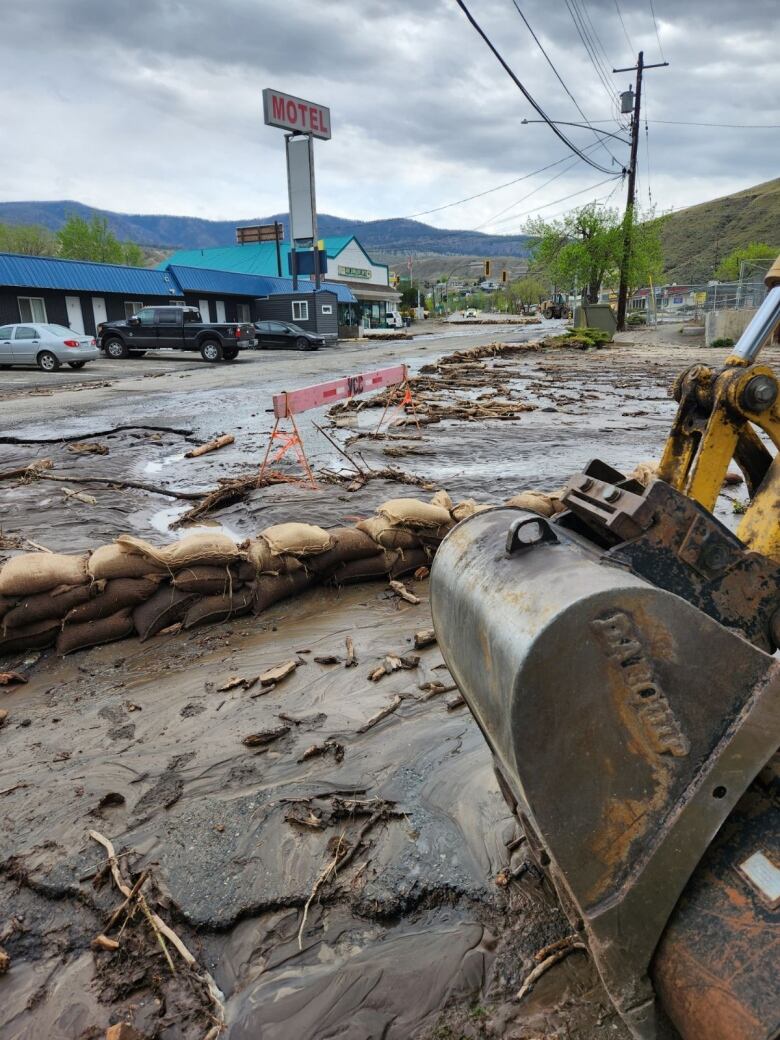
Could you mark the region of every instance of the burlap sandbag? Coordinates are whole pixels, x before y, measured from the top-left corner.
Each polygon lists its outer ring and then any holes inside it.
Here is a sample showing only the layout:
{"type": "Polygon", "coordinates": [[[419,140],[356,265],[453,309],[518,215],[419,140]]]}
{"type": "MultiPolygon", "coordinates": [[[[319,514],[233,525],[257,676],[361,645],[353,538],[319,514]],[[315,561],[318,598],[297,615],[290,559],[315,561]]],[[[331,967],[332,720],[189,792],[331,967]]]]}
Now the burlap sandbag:
{"type": "Polygon", "coordinates": [[[217,596],[228,595],[242,584],[237,574],[229,567],[195,566],[175,572],[172,581],[175,588],[202,596],[217,596]]]}
{"type": "Polygon", "coordinates": [[[393,524],[386,517],[379,515],[357,523],[356,528],[368,535],[376,545],[383,548],[408,550],[419,548],[420,544],[419,537],[413,532],[404,527],[393,524]]]}
{"type": "Polygon", "coordinates": [[[17,605],[18,599],[14,598],[9,598],[0,596],[0,619],[2,619],[13,607],[17,605]]]}
{"type": "Polygon", "coordinates": [[[54,619],[47,619],[25,627],[11,630],[4,636],[0,637],[0,658],[8,654],[33,649],[41,649],[53,645],[56,640],[61,627],[61,621],[54,619]]]}
{"type": "Polygon", "coordinates": [[[3,617],[1,624],[4,629],[18,628],[43,620],[64,618],[70,610],[80,604],[85,604],[98,589],[94,586],[84,585],[39,594],[24,598],[3,617]]]}
{"type": "Polygon", "coordinates": [[[307,589],[313,582],[313,578],[302,569],[288,575],[263,575],[258,578],[255,585],[252,608],[255,615],[260,614],[275,603],[300,593],[307,589]]]}
{"type": "Polygon", "coordinates": [[[453,508],[453,503],[451,498],[445,490],[438,490],[433,496],[431,500],[431,504],[445,508],[449,512],[451,512],[453,508]]]}
{"type": "Polygon", "coordinates": [[[42,552],[23,554],[7,561],[0,570],[0,596],[28,596],[48,591],[59,586],[76,586],[86,584],[88,580],[86,568],[86,557],[81,555],[69,555],[42,552]]]}
{"type": "Polygon", "coordinates": [[[323,552],[331,547],[333,541],[327,531],[315,525],[294,522],[275,525],[260,532],[259,538],[264,540],[273,554],[291,554],[299,557],[303,557],[323,552]]]}
{"type": "Polygon", "coordinates": [[[230,594],[208,596],[199,600],[189,607],[184,619],[184,628],[188,629],[200,624],[213,623],[224,621],[230,618],[248,613],[252,609],[254,597],[254,590],[244,587],[230,594]]]}
{"type": "Polygon", "coordinates": [[[121,535],[117,540],[118,545],[128,551],[154,560],[172,572],[190,566],[199,565],[222,566],[240,558],[240,550],[230,537],[220,532],[216,531],[189,535],[176,542],[161,548],[130,535],[121,535]]]}
{"type": "Polygon", "coordinates": [[[401,553],[398,559],[392,566],[388,575],[393,579],[402,577],[413,573],[421,567],[430,567],[431,557],[424,549],[418,549],[401,553]]]}
{"type": "Polygon", "coordinates": [[[93,579],[140,578],[150,574],[161,573],[166,573],[167,569],[160,563],[145,556],[126,551],[119,545],[112,543],[98,548],[91,555],[87,565],[88,573],[93,579]]]}
{"type": "Polygon", "coordinates": [[[555,493],[550,494],[537,491],[524,491],[507,500],[506,505],[531,511],[546,517],[550,517],[566,508],[555,493]]]}
{"type": "Polygon", "coordinates": [[[73,625],[110,617],[125,609],[134,607],[147,601],[156,591],[163,576],[154,576],[143,578],[123,578],[113,579],[107,582],[103,591],[93,599],[73,608],[65,617],[66,625],[73,625]]]}
{"type": "Polygon", "coordinates": [[[488,509],[493,508],[489,505],[477,503],[474,499],[466,499],[454,506],[451,511],[452,518],[457,522],[488,509]]]}
{"type": "Polygon", "coordinates": [[[112,642],[129,637],[133,634],[134,626],[130,608],[109,616],[77,624],[65,624],[57,639],[56,648],[58,654],[65,655],[83,649],[112,642]]]}
{"type": "Polygon", "coordinates": [[[627,475],[627,479],[631,479],[635,480],[646,488],[652,480],[658,478],[659,463],[651,461],[645,461],[637,464],[635,468],[627,475]]]}
{"type": "Polygon", "coordinates": [[[132,616],[134,625],[141,641],[148,639],[164,628],[182,619],[188,608],[195,600],[197,596],[176,589],[166,583],[147,601],[134,609],[132,616]]]}
{"type": "Polygon", "coordinates": [[[299,557],[289,554],[277,554],[272,552],[268,544],[259,536],[242,543],[241,548],[246,554],[248,563],[253,567],[256,576],[267,574],[273,575],[286,574],[291,574],[302,569],[303,565],[299,557]]]}
{"type": "Polygon", "coordinates": [[[366,558],[376,555],[377,547],[375,543],[368,534],[354,527],[341,527],[328,531],[334,543],[331,548],[322,553],[306,558],[304,562],[306,569],[314,574],[320,579],[330,576],[339,565],[347,562],[366,558]]]}
{"type": "Polygon", "coordinates": [[[399,550],[385,550],[369,558],[353,561],[340,565],[334,572],[330,580],[332,584],[343,585],[378,579],[386,578],[395,564],[402,557],[399,550]]]}
{"type": "Polygon", "coordinates": [[[451,517],[448,509],[443,506],[424,502],[411,498],[399,498],[386,501],[378,508],[377,512],[395,525],[411,528],[416,530],[426,528],[445,528],[451,524],[451,517]]]}

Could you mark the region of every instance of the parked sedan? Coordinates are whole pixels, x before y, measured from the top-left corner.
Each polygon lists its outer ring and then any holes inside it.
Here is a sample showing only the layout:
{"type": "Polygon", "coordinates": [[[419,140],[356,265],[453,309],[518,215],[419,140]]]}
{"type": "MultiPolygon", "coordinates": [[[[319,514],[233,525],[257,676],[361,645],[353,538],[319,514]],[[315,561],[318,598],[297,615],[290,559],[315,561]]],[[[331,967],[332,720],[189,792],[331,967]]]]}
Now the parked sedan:
{"type": "Polygon", "coordinates": [[[280,321],[256,321],[254,325],[257,349],[268,348],[281,348],[305,350],[315,350],[324,345],[324,339],[294,324],[280,321]]]}
{"type": "Polygon", "coordinates": [[[56,371],[63,363],[74,369],[81,369],[88,362],[101,357],[95,339],[57,324],[13,324],[0,327],[0,368],[8,368],[14,365],[34,365],[46,372],[56,371]]]}

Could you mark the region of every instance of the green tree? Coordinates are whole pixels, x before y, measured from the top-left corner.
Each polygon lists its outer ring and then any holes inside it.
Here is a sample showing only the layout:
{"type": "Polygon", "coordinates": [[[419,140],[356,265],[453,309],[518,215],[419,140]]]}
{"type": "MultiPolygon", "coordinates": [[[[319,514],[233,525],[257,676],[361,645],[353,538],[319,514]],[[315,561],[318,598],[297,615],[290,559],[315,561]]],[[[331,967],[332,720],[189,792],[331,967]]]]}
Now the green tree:
{"type": "Polygon", "coordinates": [[[740,276],[740,266],[742,261],[773,259],[780,253],[780,248],[771,246],[763,242],[752,242],[745,246],[737,248],[724,258],[714,272],[714,277],[721,281],[737,281],[740,276]]]}
{"type": "Polygon", "coordinates": [[[37,225],[0,225],[0,251],[35,256],[51,256],[56,254],[58,249],[56,237],[47,228],[37,225]]]}
{"type": "Polygon", "coordinates": [[[529,275],[510,284],[507,291],[513,307],[521,306],[526,307],[531,304],[537,304],[547,296],[547,287],[542,281],[535,277],[529,275]]]}
{"type": "Polygon", "coordinates": [[[110,230],[106,219],[94,214],[87,220],[72,213],[57,234],[60,255],[65,258],[137,266],[143,266],[143,255],[139,247],[132,243],[121,243],[110,230]]]}
{"type": "Polygon", "coordinates": [[[412,285],[408,285],[401,290],[401,307],[407,309],[416,308],[418,301],[418,290],[416,286],[412,285]]]}
{"type": "MultiPolygon", "coordinates": [[[[532,249],[535,270],[559,288],[570,289],[575,284],[586,292],[589,303],[597,302],[600,289],[605,280],[616,283],[623,253],[624,231],[623,219],[617,210],[593,203],[571,211],[557,220],[548,222],[540,218],[529,222],[525,231],[536,239],[532,249]]],[[[646,284],[651,277],[658,278],[664,265],[660,235],[661,219],[652,217],[640,222],[634,213],[631,260],[627,274],[630,290],[646,284]]]]}

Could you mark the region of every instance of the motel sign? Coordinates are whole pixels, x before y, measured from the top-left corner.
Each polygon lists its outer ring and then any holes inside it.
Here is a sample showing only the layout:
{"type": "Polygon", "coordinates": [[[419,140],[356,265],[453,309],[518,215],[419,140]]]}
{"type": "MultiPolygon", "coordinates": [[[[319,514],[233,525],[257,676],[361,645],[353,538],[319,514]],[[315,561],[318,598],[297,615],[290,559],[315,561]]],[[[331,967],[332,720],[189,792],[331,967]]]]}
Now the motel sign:
{"type": "Polygon", "coordinates": [[[331,138],[330,111],[327,107],[276,91],[267,87],[263,92],[264,123],[297,133],[307,134],[326,140],[331,138]]]}

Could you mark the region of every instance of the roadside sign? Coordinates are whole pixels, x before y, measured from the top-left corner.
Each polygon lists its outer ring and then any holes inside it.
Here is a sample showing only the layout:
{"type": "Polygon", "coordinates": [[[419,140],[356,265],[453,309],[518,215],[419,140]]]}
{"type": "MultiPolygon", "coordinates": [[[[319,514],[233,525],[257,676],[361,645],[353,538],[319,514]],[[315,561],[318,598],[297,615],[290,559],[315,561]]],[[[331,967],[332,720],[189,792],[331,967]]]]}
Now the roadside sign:
{"type": "Polygon", "coordinates": [[[313,243],[317,236],[316,229],[316,211],[314,173],[314,161],[311,135],[294,135],[286,137],[287,166],[291,239],[294,243],[301,241],[309,241],[313,243]]]}
{"type": "Polygon", "coordinates": [[[268,125],[294,132],[307,134],[326,140],[331,138],[330,108],[305,100],[266,87],[263,92],[264,121],[268,125]]]}
{"type": "Polygon", "coordinates": [[[284,240],[284,226],[279,222],[271,224],[236,227],[236,239],[238,244],[251,244],[267,242],[275,242],[284,240]]]}

